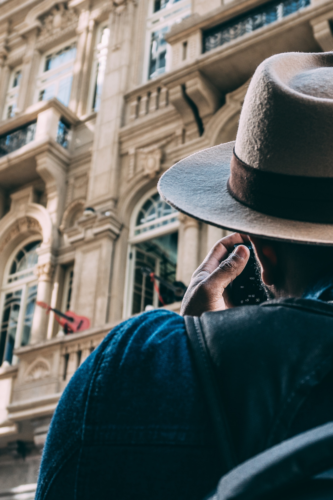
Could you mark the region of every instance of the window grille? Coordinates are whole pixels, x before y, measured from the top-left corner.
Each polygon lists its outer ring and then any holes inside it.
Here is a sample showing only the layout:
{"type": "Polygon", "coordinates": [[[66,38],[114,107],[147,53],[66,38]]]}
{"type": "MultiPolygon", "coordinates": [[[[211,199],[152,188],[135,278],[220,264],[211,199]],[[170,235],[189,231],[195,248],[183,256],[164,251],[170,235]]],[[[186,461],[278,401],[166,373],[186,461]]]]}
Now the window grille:
{"type": "Polygon", "coordinates": [[[0,329],[0,366],[3,362],[12,363],[14,348],[21,346],[28,345],[37,295],[37,277],[34,272],[37,264],[38,258],[37,250],[40,245],[40,241],[33,241],[18,251],[12,261],[8,275],[7,275],[2,289],[1,300],[2,319],[0,329]]]}
{"type": "Polygon", "coordinates": [[[311,0],[283,0],[285,1],[271,2],[252,10],[241,16],[226,23],[224,23],[204,32],[203,37],[203,52],[207,52],[263,27],[277,21],[310,5],[311,0]]]}
{"type": "Polygon", "coordinates": [[[158,307],[169,304],[175,301],[174,294],[167,284],[171,284],[176,280],[178,235],[178,212],[161,199],[157,192],[144,201],[138,212],[133,225],[129,248],[128,277],[126,304],[126,315],[135,314],[143,311],[150,307],[158,307]],[[142,273],[143,269],[149,270],[161,278],[163,282],[156,281],[155,287],[148,273],[142,273]]]}

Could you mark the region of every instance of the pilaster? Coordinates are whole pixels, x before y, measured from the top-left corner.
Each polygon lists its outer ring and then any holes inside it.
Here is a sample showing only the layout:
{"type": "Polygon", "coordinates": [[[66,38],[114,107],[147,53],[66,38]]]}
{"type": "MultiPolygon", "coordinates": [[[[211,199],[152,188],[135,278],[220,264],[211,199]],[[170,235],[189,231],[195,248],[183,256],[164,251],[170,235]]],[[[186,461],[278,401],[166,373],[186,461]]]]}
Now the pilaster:
{"type": "Polygon", "coordinates": [[[26,53],[23,59],[22,75],[17,104],[17,112],[20,113],[24,111],[33,101],[33,94],[35,91],[35,76],[38,72],[38,68],[40,61],[40,52],[36,49],[37,33],[38,28],[35,28],[26,34],[27,44],[26,53]]]}
{"type": "Polygon", "coordinates": [[[113,257],[115,242],[121,230],[121,225],[114,213],[109,213],[106,215],[97,213],[89,216],[83,217],[76,223],[81,232],[81,240],[76,239],[76,252],[74,270],[74,285],[72,297],[72,308],[78,314],[86,316],[90,319],[92,327],[103,325],[108,322],[110,302],[113,257]]]}
{"type": "Polygon", "coordinates": [[[92,56],[95,24],[95,21],[91,19],[88,24],[88,26],[86,29],[86,33],[85,54],[81,70],[81,82],[80,86],[78,90],[77,105],[76,109],[79,116],[83,116],[91,111],[87,108],[89,93],[89,89],[91,81],[90,76],[92,64],[92,56]]]}
{"type": "Polygon", "coordinates": [[[89,57],[87,43],[89,31],[89,17],[90,13],[88,8],[83,6],[80,14],[77,32],[78,36],[76,57],[74,65],[74,69],[70,100],[69,107],[75,114],[77,111],[80,100],[80,92],[84,76],[84,63],[86,58],[89,57]]]}
{"type": "Polygon", "coordinates": [[[136,6],[133,0],[118,0],[113,2],[113,9],[110,15],[110,34],[108,54],[100,108],[96,124],[92,163],[89,182],[88,203],[94,206],[108,205],[112,209],[115,205],[118,197],[119,165],[118,136],[123,110],[123,95],[127,88],[133,41],[133,25],[136,6]]]}

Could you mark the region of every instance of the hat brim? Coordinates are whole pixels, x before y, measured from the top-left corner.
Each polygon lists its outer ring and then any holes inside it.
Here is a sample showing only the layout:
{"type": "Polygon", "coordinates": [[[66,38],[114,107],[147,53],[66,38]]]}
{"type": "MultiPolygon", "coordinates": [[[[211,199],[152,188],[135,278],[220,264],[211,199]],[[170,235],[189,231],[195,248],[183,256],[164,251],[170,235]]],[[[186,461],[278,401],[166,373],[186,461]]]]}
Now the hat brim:
{"type": "Polygon", "coordinates": [[[266,238],[302,243],[326,245],[333,245],[333,225],[296,221],[267,215],[256,211],[240,203],[232,197],[227,189],[227,183],[230,173],[230,164],[235,142],[229,142],[196,153],[180,161],[163,174],[158,185],[158,189],[163,199],[179,211],[208,224],[238,232],[266,238]]]}

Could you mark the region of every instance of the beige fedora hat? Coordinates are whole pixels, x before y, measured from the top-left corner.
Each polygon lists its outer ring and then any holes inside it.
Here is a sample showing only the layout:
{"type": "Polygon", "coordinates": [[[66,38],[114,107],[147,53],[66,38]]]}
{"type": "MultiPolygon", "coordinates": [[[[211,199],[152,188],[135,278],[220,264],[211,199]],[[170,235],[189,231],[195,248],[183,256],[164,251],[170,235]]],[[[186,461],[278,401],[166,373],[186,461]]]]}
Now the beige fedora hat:
{"type": "Polygon", "coordinates": [[[267,59],[257,68],[247,92],[241,114],[236,141],[219,145],[199,152],[182,160],[168,170],[160,179],[158,188],[163,199],[180,211],[212,225],[253,235],[302,243],[333,245],[333,52],[308,54],[304,53],[283,53],[267,59]]]}

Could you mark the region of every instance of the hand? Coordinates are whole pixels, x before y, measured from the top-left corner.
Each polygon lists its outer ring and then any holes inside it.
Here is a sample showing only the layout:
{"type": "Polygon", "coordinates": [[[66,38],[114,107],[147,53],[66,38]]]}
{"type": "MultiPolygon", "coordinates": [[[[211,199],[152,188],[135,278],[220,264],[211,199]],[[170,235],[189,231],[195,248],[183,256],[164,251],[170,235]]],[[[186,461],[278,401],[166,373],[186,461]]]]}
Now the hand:
{"type": "Polygon", "coordinates": [[[249,243],[248,236],[234,233],[219,240],[193,275],[189,286],[182,301],[181,312],[183,316],[188,315],[199,316],[205,312],[222,310],[234,307],[227,293],[226,288],[244,269],[248,261],[250,254],[249,250],[245,245],[238,246],[234,251],[234,244],[249,243]]]}

